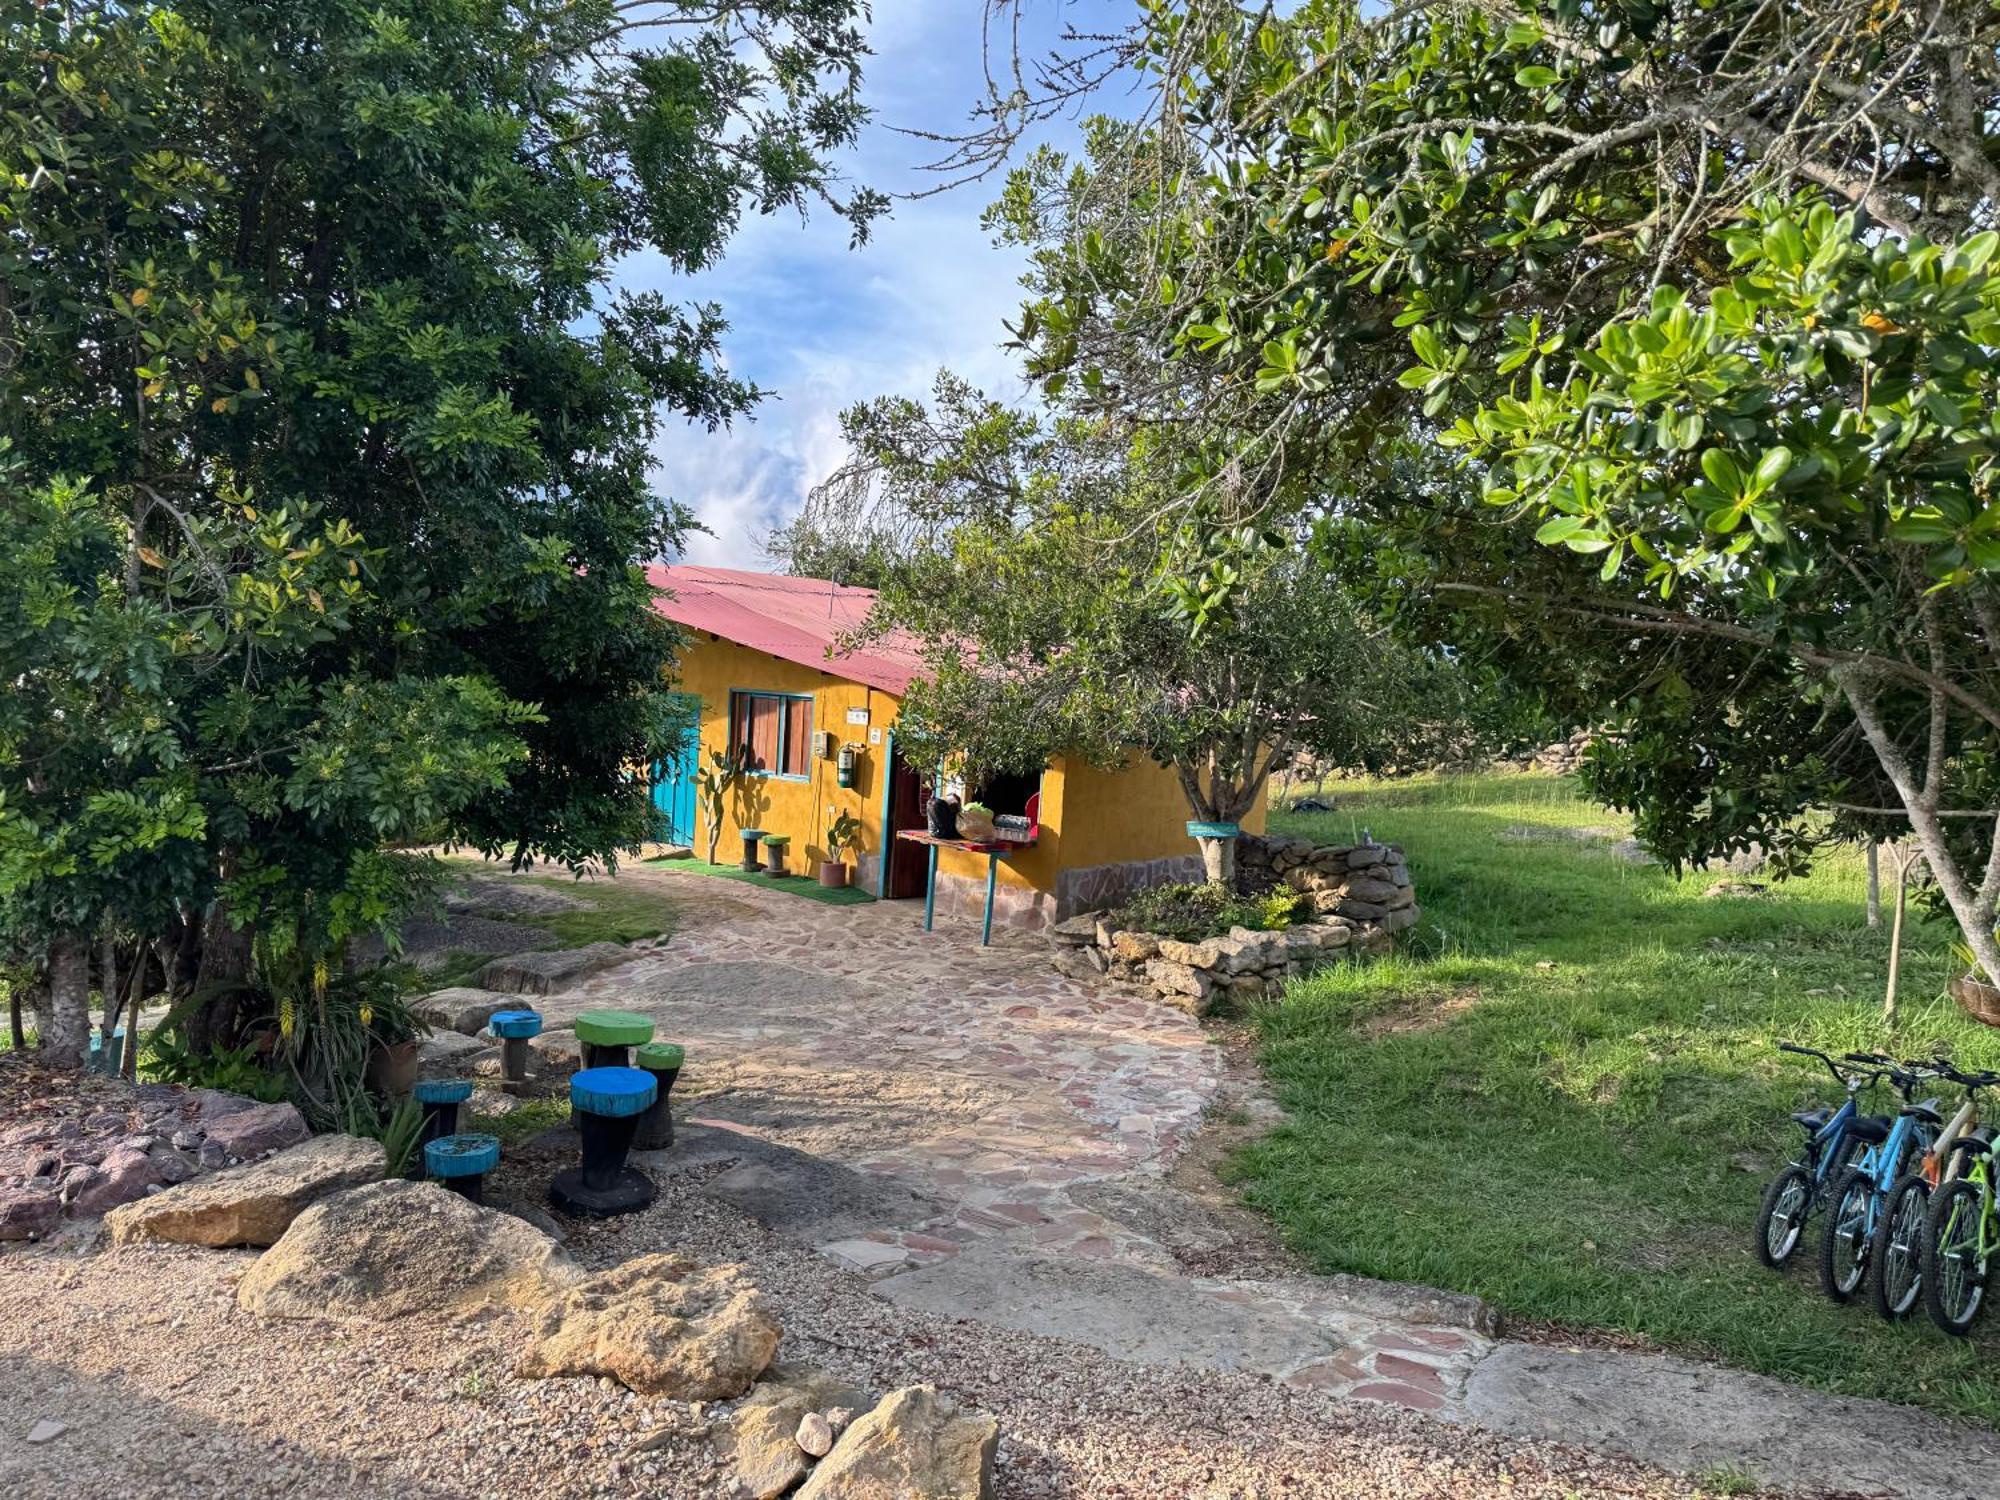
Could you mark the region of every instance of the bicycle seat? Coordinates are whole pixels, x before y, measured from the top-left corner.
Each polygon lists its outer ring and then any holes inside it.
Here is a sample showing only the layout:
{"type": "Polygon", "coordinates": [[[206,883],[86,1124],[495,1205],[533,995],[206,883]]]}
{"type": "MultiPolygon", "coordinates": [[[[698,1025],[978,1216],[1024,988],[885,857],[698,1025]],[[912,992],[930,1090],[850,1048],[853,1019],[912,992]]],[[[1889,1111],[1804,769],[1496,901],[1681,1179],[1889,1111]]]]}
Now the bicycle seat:
{"type": "Polygon", "coordinates": [[[1899,1111],[1901,1115],[1914,1118],[1934,1126],[1942,1124],[1939,1102],[1935,1097],[1907,1105],[1899,1111]]]}
{"type": "Polygon", "coordinates": [[[1828,1123],[1832,1116],[1832,1110],[1822,1106],[1799,1111],[1792,1113],[1791,1118],[1809,1133],[1816,1133],[1828,1123]]]}
{"type": "Polygon", "coordinates": [[[1952,1147],[1953,1152],[1969,1152],[1975,1154],[1982,1154],[1992,1151],[1994,1139],[1993,1128],[1986,1126],[1979,1126],[1966,1131],[1954,1140],[1952,1147]]]}
{"type": "Polygon", "coordinates": [[[1879,1144],[1887,1140],[1891,1128],[1889,1120],[1879,1116],[1861,1115],[1855,1117],[1848,1126],[1849,1133],[1856,1139],[1869,1144],[1879,1144]]]}

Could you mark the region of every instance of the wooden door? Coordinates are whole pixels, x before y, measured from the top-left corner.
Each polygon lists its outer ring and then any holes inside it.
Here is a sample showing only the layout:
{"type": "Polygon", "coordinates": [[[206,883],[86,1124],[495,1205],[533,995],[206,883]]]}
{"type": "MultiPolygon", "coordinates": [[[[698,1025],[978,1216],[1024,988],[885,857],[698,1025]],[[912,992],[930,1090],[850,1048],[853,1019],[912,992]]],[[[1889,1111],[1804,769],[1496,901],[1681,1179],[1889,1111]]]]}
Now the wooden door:
{"type": "Polygon", "coordinates": [[[888,805],[888,848],[889,868],[886,893],[887,899],[904,899],[923,896],[925,890],[929,853],[923,846],[896,840],[893,834],[904,829],[923,829],[926,825],[923,777],[906,762],[899,747],[892,747],[888,805]]]}

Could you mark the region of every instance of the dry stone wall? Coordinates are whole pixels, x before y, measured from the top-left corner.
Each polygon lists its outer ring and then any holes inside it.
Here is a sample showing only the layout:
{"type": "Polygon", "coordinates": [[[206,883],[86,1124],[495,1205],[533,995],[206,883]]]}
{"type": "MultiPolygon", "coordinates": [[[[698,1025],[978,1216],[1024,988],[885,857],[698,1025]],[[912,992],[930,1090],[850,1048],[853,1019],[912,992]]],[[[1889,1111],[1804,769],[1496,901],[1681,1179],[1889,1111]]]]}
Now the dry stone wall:
{"type": "Polygon", "coordinates": [[[1318,846],[1307,840],[1244,836],[1238,841],[1238,881],[1251,892],[1284,886],[1309,897],[1315,915],[1279,931],[1233,927],[1228,933],[1195,942],[1120,927],[1117,911],[1087,913],[1061,921],[1052,930],[1057,968],[1076,977],[1118,980],[1154,993],[1161,1001],[1202,1016],[1280,991],[1284,982],[1343,955],[1387,953],[1393,946],[1395,933],[1415,924],[1420,914],[1403,852],[1398,846],[1378,844],[1318,846]]]}

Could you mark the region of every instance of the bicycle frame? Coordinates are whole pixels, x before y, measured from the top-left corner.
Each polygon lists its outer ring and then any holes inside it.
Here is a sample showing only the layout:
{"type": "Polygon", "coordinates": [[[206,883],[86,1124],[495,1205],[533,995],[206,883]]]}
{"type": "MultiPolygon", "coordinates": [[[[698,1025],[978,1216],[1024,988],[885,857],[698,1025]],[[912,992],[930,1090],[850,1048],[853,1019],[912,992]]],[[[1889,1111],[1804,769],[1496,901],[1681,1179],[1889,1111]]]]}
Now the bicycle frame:
{"type": "Polygon", "coordinates": [[[1962,1162],[1952,1148],[1958,1138],[1979,1122],[1979,1112],[1976,1094],[1969,1089],[1965,1101],[1944,1127],[1923,1158],[1921,1167],[1924,1177],[1933,1189],[1957,1178],[1962,1172],[1962,1162]]]}
{"type": "Polygon", "coordinates": [[[1865,1236],[1873,1234],[1889,1189],[1900,1174],[1900,1166],[1912,1141],[1922,1142],[1919,1125],[1915,1118],[1906,1114],[1898,1114],[1887,1138],[1864,1154],[1859,1163],[1871,1186],[1864,1223],[1860,1232],[1865,1236]]]}
{"type": "Polygon", "coordinates": [[[1812,1175],[1816,1189],[1822,1190],[1829,1185],[1828,1178],[1835,1165],[1843,1160],[1843,1147],[1850,1128],[1859,1113],[1856,1101],[1857,1088],[1851,1088],[1837,1111],[1809,1140],[1808,1160],[1797,1163],[1812,1175]]]}

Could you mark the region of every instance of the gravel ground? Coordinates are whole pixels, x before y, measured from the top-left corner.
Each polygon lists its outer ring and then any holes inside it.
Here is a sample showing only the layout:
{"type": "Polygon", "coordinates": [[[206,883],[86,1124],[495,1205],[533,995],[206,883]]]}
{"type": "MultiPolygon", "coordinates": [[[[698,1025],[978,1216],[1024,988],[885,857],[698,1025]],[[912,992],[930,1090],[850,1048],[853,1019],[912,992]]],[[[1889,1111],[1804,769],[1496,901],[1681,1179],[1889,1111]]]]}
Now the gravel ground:
{"type": "MultiPolygon", "coordinates": [[[[504,1314],[469,1326],[413,1319],[389,1326],[262,1321],[238,1310],[233,1288],[255,1253],[152,1247],[113,1251],[83,1244],[14,1249],[0,1256],[0,1485],[8,1500],[149,1500],[153,1497],[421,1497],[444,1496],[715,1497],[729,1493],[704,1436],[723,1409],[637,1397],[606,1381],[516,1381],[509,1372],[520,1328],[504,1314]],[[43,1418],[69,1424],[55,1439],[30,1446],[26,1434],[43,1418]]],[[[1126,1366],[1086,1347],[898,1309],[867,1294],[864,1284],[806,1248],[778,1238],[680,1178],[646,1214],[577,1230],[569,1248],[593,1267],[668,1248],[707,1262],[742,1260],[781,1307],[788,1331],[780,1358],[825,1367],[876,1390],[924,1381],[1000,1419],[1000,1494],[1104,1500],[1218,1500],[1222,1497],[1566,1497],[1699,1495],[1690,1483],[1602,1455],[1499,1438],[1371,1403],[1341,1402],[1258,1378],[1126,1366]]],[[[494,1197],[533,1192],[545,1175],[529,1163],[491,1181],[494,1197]]]]}

